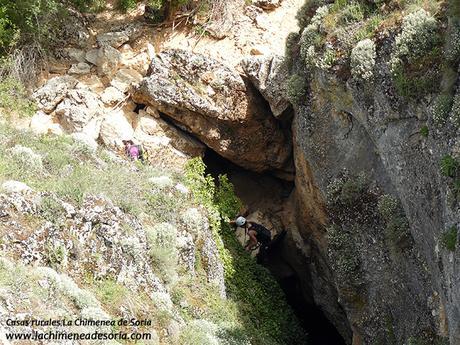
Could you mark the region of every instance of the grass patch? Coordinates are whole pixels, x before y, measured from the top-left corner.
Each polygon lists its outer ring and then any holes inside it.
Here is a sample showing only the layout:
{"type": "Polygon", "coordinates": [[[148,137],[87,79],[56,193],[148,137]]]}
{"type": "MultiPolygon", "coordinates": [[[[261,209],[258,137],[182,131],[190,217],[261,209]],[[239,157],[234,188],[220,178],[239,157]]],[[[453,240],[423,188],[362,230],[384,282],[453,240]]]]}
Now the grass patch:
{"type": "Polygon", "coordinates": [[[451,226],[450,228],[445,231],[442,235],[441,239],[441,243],[444,248],[450,251],[455,251],[455,250],[457,243],[457,236],[458,230],[456,226],[451,226]]]}

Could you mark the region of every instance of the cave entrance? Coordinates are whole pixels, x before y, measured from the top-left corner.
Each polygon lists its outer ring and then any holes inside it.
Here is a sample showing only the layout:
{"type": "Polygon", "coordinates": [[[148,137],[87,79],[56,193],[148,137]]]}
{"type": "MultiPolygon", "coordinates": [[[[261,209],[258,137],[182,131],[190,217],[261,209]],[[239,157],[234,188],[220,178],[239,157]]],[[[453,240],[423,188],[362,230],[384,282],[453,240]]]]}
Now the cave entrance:
{"type": "MultiPolygon", "coordinates": [[[[207,167],[207,172],[215,178],[220,174],[226,174],[234,186],[237,195],[251,212],[258,211],[272,214],[274,218],[282,216],[283,206],[294,188],[294,183],[280,179],[268,173],[257,173],[246,170],[234,164],[208,148],[203,159],[207,167]]],[[[310,286],[304,286],[296,273],[283,258],[283,250],[289,250],[281,245],[270,252],[270,256],[264,266],[268,268],[280,285],[286,296],[287,301],[294,311],[308,335],[310,345],[345,345],[346,343],[332,323],[328,320],[319,307],[314,304],[310,286]]]]}

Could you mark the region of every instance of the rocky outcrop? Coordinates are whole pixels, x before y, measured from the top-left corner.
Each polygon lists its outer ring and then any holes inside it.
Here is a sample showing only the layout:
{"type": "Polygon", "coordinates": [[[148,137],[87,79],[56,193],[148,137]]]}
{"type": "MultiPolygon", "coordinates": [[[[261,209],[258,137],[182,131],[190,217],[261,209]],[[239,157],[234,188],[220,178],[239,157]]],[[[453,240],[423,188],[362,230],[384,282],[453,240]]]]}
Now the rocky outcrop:
{"type": "Polygon", "coordinates": [[[286,63],[282,57],[276,56],[251,56],[243,59],[241,65],[245,73],[249,78],[249,79],[260,92],[265,99],[269,104],[272,112],[275,117],[279,117],[290,105],[286,92],[286,84],[289,77],[289,72],[286,63]]]}
{"type": "Polygon", "coordinates": [[[68,130],[72,132],[77,131],[81,131],[89,122],[93,118],[102,116],[104,112],[102,105],[98,98],[98,96],[88,89],[83,88],[81,89],[75,89],[68,92],[65,99],[56,107],[55,113],[61,120],[61,124],[68,130]]]}
{"type": "Polygon", "coordinates": [[[235,72],[216,61],[203,56],[179,50],[170,50],[159,54],[152,62],[147,76],[132,96],[136,102],[153,106],[176,122],[222,156],[243,167],[257,171],[276,169],[282,170],[290,159],[290,148],[289,139],[255,91],[235,72]]]}
{"type": "Polygon", "coordinates": [[[66,95],[68,90],[72,89],[78,84],[78,80],[70,76],[63,76],[59,77],[55,77],[47,81],[47,82],[44,86],[33,93],[32,98],[37,102],[39,106],[43,111],[47,113],[51,113],[59,103],[63,100],[66,95]]]}
{"type": "Polygon", "coordinates": [[[331,72],[317,71],[311,75],[309,101],[295,106],[294,135],[294,151],[297,172],[296,181],[297,214],[301,238],[311,243],[313,265],[304,267],[312,274],[312,280],[322,283],[313,288],[314,298],[340,330],[344,322],[348,322],[353,334],[341,331],[348,344],[368,344],[377,339],[402,343],[412,339],[430,339],[433,343],[440,337],[450,337],[451,344],[457,344],[460,338],[458,326],[459,316],[458,281],[453,278],[457,275],[458,249],[451,253],[441,245],[441,239],[446,228],[460,223],[458,203],[450,196],[452,192],[440,172],[440,160],[449,151],[447,142],[454,146],[459,137],[447,131],[423,136],[419,130],[430,117],[429,102],[397,101],[391,86],[390,76],[383,74],[372,84],[346,83],[331,72]],[[325,298],[325,291],[337,291],[340,308],[331,297],[325,298]],[[341,307],[345,310],[347,321],[337,318],[342,312],[341,307]]]}

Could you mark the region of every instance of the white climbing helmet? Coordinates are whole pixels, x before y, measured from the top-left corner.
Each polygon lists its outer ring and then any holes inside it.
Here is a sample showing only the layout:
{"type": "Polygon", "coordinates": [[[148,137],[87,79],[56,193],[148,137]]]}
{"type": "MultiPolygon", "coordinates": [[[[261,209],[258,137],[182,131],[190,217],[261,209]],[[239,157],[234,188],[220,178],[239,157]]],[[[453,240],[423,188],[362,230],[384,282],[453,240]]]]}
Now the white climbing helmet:
{"type": "Polygon", "coordinates": [[[236,225],[240,227],[244,225],[245,225],[246,221],[247,220],[243,217],[241,216],[237,218],[236,221],[236,225]]]}

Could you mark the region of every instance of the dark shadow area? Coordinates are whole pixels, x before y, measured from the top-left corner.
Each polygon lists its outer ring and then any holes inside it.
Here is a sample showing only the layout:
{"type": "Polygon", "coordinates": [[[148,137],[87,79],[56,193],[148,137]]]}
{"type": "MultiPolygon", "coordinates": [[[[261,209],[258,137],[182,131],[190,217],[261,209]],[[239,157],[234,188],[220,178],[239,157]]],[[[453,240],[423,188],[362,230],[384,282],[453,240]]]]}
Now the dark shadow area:
{"type": "Polygon", "coordinates": [[[286,296],[288,303],[290,304],[301,323],[308,334],[309,344],[314,345],[345,345],[345,342],[336,329],[324,315],[320,308],[319,308],[314,304],[307,302],[303,296],[299,280],[294,274],[278,281],[286,296]]]}

